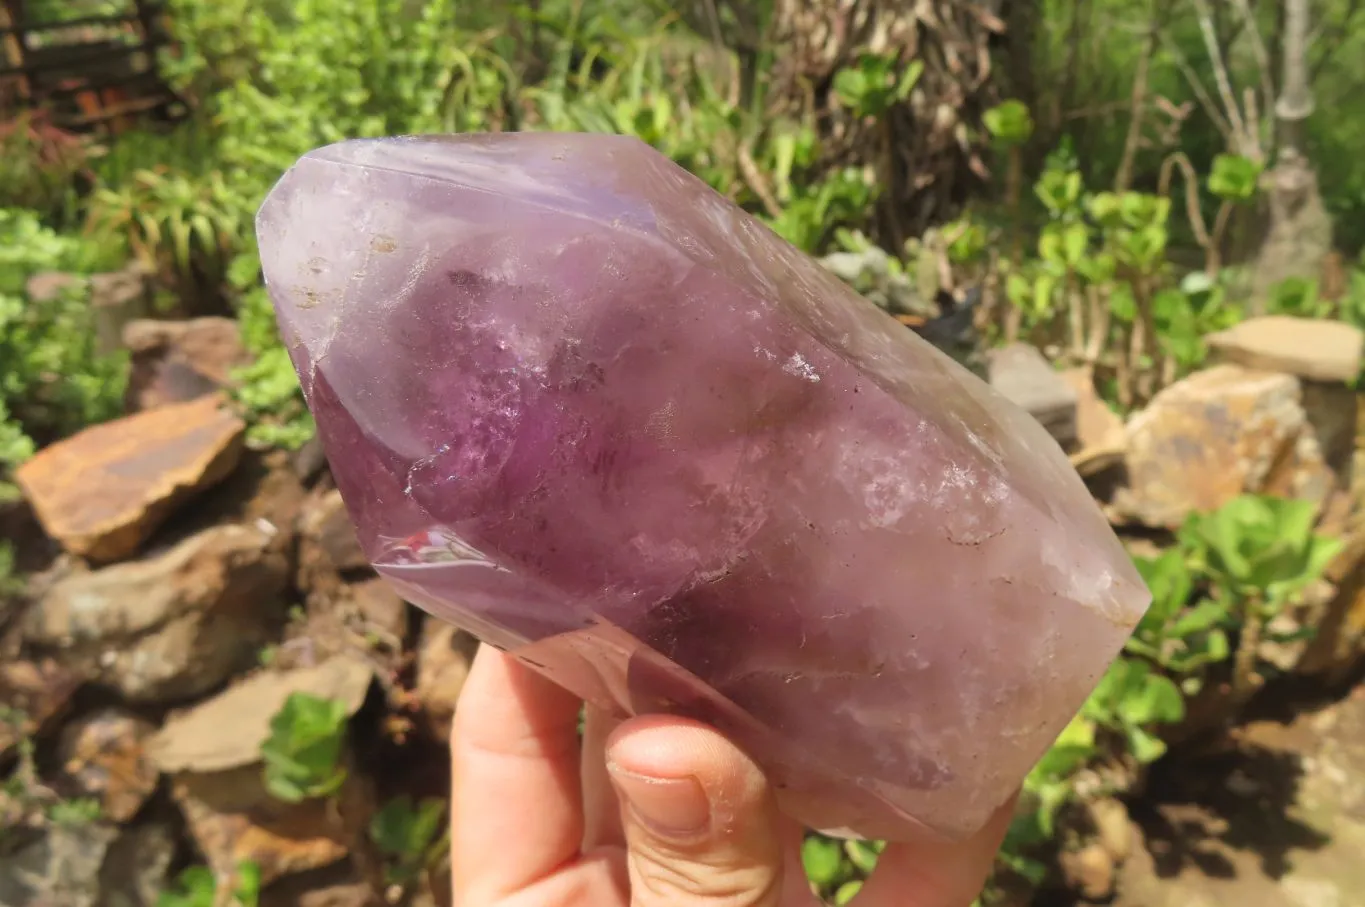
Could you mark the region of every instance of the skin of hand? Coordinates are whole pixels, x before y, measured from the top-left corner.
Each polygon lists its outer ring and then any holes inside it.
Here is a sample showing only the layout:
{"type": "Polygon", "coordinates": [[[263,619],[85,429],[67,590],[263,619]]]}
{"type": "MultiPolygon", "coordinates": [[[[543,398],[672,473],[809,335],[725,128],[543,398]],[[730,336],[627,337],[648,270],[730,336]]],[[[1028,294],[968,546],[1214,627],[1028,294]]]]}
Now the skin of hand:
{"type": "MultiPolygon", "coordinates": [[[[816,907],[821,903],[809,890],[800,859],[801,828],[778,812],[765,777],[750,759],[715,730],[685,719],[649,716],[616,723],[589,707],[581,745],[577,731],[580,700],[516,660],[486,645],[481,646],[459,701],[452,732],[452,870],[454,907],[816,907]]],[[[1008,802],[977,837],[959,844],[928,843],[887,846],[874,873],[851,903],[856,907],[967,907],[979,893],[1007,827],[1014,805],[1008,802]]]]}

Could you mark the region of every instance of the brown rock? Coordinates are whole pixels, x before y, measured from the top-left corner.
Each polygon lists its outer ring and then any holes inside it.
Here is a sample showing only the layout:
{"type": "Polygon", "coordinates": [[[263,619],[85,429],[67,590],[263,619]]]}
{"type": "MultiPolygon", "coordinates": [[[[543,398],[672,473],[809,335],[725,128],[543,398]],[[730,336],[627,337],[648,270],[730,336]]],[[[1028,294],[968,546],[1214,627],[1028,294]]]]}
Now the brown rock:
{"type": "Polygon", "coordinates": [[[363,632],[377,634],[389,642],[397,642],[399,646],[408,633],[409,605],[380,576],[348,585],[347,590],[354,604],[363,632]]]}
{"type": "Polygon", "coordinates": [[[1154,527],[1176,528],[1193,511],[1212,511],[1243,493],[1264,493],[1323,502],[1334,482],[1303,408],[1298,379],[1288,375],[1251,371],[1235,365],[1222,365],[1193,374],[1160,392],[1146,409],[1132,417],[1127,426],[1126,466],[1130,485],[1116,496],[1114,509],[1120,515],[1154,527]]]}
{"type": "Polygon", "coordinates": [[[192,400],[228,387],[232,371],[248,362],[249,357],[242,343],[237,323],[229,318],[204,317],[185,321],[135,320],[124,327],[123,343],[132,352],[127,402],[130,411],[149,409],[170,403],[192,400]]]}
{"type": "Polygon", "coordinates": [[[257,764],[205,774],[185,773],[173,777],[172,796],[184,814],[191,837],[216,873],[229,873],[244,860],[259,865],[263,885],[282,877],[326,866],[348,857],[347,831],[333,817],[332,806],[322,799],[290,804],[272,798],[265,789],[261,769],[257,764]]]}
{"type": "Polygon", "coordinates": [[[260,907],[379,907],[385,903],[374,890],[373,886],[360,879],[354,867],[347,864],[337,864],[330,867],[286,878],[267,888],[261,895],[260,907]]]}
{"type": "Polygon", "coordinates": [[[142,560],[69,575],[55,581],[25,618],[23,628],[31,644],[64,648],[69,662],[135,701],[177,700],[203,694],[255,659],[275,623],[282,620],[289,569],[286,557],[271,547],[273,535],[256,526],[222,525],[194,535],[166,551],[142,560]]]}
{"type": "Polygon", "coordinates": [[[218,695],[170,718],[149,742],[148,753],[153,762],[166,772],[217,772],[257,763],[261,759],[260,746],[269,734],[269,722],[292,693],[301,692],[346,703],[347,713],[352,715],[364,701],[373,676],[371,666],[355,658],[341,656],[312,667],[287,672],[261,671],[218,695]]]}
{"type": "Polygon", "coordinates": [[[415,692],[433,736],[442,740],[448,738],[456,705],[469,671],[479,641],[470,634],[433,616],[428,616],[425,621],[419,646],[415,692]]]}
{"type": "Polygon", "coordinates": [[[1127,440],[1123,421],[1096,393],[1092,371],[1088,368],[1072,368],[1059,373],[1059,377],[1074,392],[1076,399],[1076,421],[1077,451],[1071,455],[1072,464],[1083,477],[1091,476],[1122,462],[1127,440]]]}
{"type": "Polygon", "coordinates": [[[1265,316],[1246,320],[1226,330],[1208,336],[1205,343],[1223,360],[1252,369],[1281,372],[1316,381],[1350,383],[1360,375],[1365,341],[1365,333],[1351,325],[1338,321],[1280,316],[1265,316]]]}
{"type": "Polygon", "coordinates": [[[0,705],[8,710],[13,720],[0,721],[0,757],[24,737],[30,737],[40,732],[46,724],[62,712],[81,682],[79,674],[51,659],[39,662],[23,661],[0,664],[0,705]]]}
{"type": "Polygon", "coordinates": [[[1127,860],[1132,851],[1133,841],[1133,830],[1129,813],[1122,802],[1109,798],[1103,798],[1089,803],[1087,809],[1092,823],[1096,831],[1098,842],[1110,856],[1115,863],[1120,864],[1127,860]]]}
{"type": "Polygon", "coordinates": [[[98,798],[102,816],[115,822],[126,822],[136,814],[156,787],[159,775],[157,768],[144,751],[145,742],[155,728],[150,722],[116,709],[107,709],[81,719],[65,728],[59,748],[59,756],[66,778],[74,788],[74,795],[98,798]]]}
{"type": "Polygon", "coordinates": [[[338,490],[329,490],[315,497],[306,508],[301,518],[302,544],[310,550],[301,556],[323,559],[334,569],[340,571],[369,567],[369,561],[360,547],[354,527],[338,490]]]}
{"type": "Polygon", "coordinates": [[[1330,684],[1344,679],[1357,669],[1365,655],[1365,527],[1359,527],[1345,539],[1344,548],[1326,571],[1326,578],[1333,587],[1329,599],[1315,623],[1316,632],[1295,667],[1300,673],[1324,677],[1330,684]]]}
{"type": "Polygon", "coordinates": [[[1098,901],[1106,899],[1114,892],[1116,867],[1113,860],[1103,847],[1098,844],[1090,844],[1078,850],[1063,852],[1058,858],[1068,885],[1077,891],[1087,900],[1098,901]]]}
{"type": "Polygon", "coordinates": [[[1356,437],[1360,429],[1358,395],[1354,389],[1343,384],[1301,380],[1302,404],[1329,467],[1335,475],[1338,488],[1350,489],[1353,479],[1353,462],[1356,449],[1356,437]]]}
{"type": "Polygon", "coordinates": [[[46,531],[72,553],[97,561],[111,561],[131,556],[178,506],[228,476],[241,456],[245,426],[242,421],[222,408],[220,399],[211,397],[130,416],[87,429],[44,449],[17,469],[15,476],[46,531]]]}

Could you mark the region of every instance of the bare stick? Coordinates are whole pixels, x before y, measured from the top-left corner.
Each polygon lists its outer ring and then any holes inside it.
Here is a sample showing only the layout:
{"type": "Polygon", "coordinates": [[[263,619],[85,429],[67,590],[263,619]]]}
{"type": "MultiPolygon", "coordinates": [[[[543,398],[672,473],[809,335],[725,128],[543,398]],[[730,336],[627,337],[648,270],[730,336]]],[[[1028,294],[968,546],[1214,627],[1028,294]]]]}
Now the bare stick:
{"type": "Polygon", "coordinates": [[[1162,41],[1163,47],[1176,63],[1205,112],[1213,122],[1229,145],[1233,144],[1232,127],[1225,115],[1214,102],[1198,73],[1192,66],[1176,44],[1163,34],[1162,41]]]}
{"type": "Polygon", "coordinates": [[[1206,0],[1194,0],[1201,31],[1215,76],[1215,81],[1226,112],[1240,153],[1261,161],[1260,148],[1251,153],[1247,132],[1218,40],[1217,33],[1213,23],[1212,14],[1206,0]]]}

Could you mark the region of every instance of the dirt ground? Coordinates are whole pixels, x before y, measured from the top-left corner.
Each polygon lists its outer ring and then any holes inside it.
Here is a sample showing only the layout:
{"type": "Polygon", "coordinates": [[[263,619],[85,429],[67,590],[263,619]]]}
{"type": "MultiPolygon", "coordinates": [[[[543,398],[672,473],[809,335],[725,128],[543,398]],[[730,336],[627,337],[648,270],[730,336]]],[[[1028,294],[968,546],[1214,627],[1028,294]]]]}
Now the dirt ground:
{"type": "Polygon", "coordinates": [[[1130,808],[1142,844],[1122,868],[1116,907],[1365,907],[1365,685],[1343,698],[1310,710],[1263,715],[1232,732],[1228,739],[1196,751],[1178,754],[1158,765],[1145,792],[1130,808]]]}

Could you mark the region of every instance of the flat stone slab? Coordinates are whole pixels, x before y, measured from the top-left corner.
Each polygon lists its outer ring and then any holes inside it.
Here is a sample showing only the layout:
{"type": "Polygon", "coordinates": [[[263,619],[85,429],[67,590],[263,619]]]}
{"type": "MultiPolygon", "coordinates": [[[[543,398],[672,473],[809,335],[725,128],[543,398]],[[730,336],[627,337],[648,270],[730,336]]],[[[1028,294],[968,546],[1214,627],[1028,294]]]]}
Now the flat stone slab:
{"type": "Polygon", "coordinates": [[[1359,376],[1365,347],[1365,333],[1351,325],[1337,321],[1279,316],[1265,316],[1250,319],[1206,338],[1207,345],[1225,361],[1255,369],[1288,373],[1311,380],[1329,382],[1352,382],[1359,376]]]}
{"type": "Polygon", "coordinates": [[[225,478],[236,466],[242,454],[246,424],[222,406],[221,398],[214,396],[148,411],[94,426],[42,450],[16,470],[15,477],[46,532],[71,553],[100,563],[128,558],[186,501],[225,478]]]}
{"type": "Polygon", "coordinates": [[[1034,417],[1064,449],[1073,446],[1078,439],[1077,418],[1078,396],[1076,390],[1052,366],[1039,350],[1028,344],[1017,343],[1001,348],[992,350],[987,354],[989,383],[993,388],[1034,417]]]}

